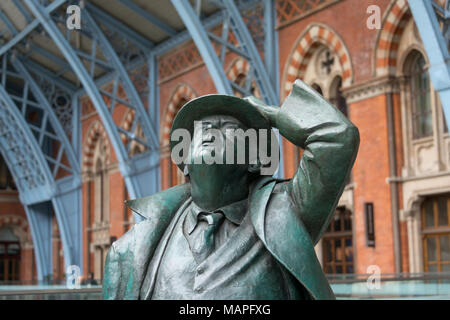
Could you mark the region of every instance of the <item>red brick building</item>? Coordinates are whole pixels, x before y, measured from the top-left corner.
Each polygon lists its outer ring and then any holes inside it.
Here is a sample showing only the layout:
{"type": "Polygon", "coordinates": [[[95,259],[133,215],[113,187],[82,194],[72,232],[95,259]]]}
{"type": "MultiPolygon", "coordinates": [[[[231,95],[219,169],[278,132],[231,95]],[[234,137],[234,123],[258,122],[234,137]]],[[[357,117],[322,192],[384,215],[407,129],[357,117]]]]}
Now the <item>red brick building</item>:
{"type": "MultiPolygon", "coordinates": [[[[427,72],[428,60],[406,0],[281,0],[277,2],[280,91],[282,104],[296,78],[300,78],[332,102],[359,128],[361,139],[359,153],[350,179],[339,202],[336,216],[326,234],[315,248],[326,273],[366,273],[369,266],[376,265],[384,273],[450,272],[450,139],[438,96],[434,90],[427,72]],[[371,14],[366,11],[371,4],[380,8],[380,29],[367,27],[371,14]]],[[[104,259],[111,241],[123,235],[133,222],[133,215],[123,206],[128,194],[112,147],[98,115],[87,96],[82,102],[83,180],[83,224],[84,276],[93,271],[95,278],[101,279],[104,259]]],[[[169,158],[169,130],[179,108],[192,98],[216,92],[214,84],[193,42],[189,41],[159,58],[161,179],[163,189],[185,182],[183,175],[169,158]]],[[[20,270],[14,279],[31,280],[33,275],[32,243],[25,216],[16,193],[6,182],[0,194],[0,230],[10,230],[20,246],[20,270]]],[[[244,81],[250,68],[246,62],[228,52],[225,68],[228,78],[237,82],[244,81]]],[[[287,179],[293,176],[302,152],[285,140],[283,144],[284,175],[287,179]]],[[[57,234],[54,239],[54,279],[61,279],[65,268],[57,234]]],[[[116,106],[114,118],[125,126],[130,125],[133,115],[116,106]]],[[[130,148],[136,153],[141,152],[140,145],[130,148]]]]}

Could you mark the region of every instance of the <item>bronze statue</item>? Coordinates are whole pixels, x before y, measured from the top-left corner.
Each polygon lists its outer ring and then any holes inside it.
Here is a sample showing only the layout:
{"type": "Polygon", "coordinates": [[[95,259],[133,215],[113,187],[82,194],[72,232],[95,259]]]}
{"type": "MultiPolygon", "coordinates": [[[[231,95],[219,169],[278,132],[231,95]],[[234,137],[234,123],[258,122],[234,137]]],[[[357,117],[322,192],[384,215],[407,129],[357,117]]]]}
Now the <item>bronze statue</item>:
{"type": "MultiPolygon", "coordinates": [[[[208,95],[189,101],[179,112],[174,121],[172,132],[182,127],[194,135],[189,154],[184,154],[185,163],[177,163],[189,178],[189,182],[145,198],[128,201],[127,205],[134,211],[145,218],[112,245],[107,257],[103,289],[104,299],[334,299],[334,295],[317,259],[314,248],[329,223],[356,157],[359,144],[359,131],[344,115],[306,84],[297,79],[290,95],[280,108],[265,105],[254,98],[244,99],[222,95],[208,95]],[[227,164],[198,164],[195,159],[203,156],[203,151],[212,141],[207,128],[215,128],[221,132],[230,128],[278,129],[282,136],[304,150],[298,170],[291,180],[281,180],[261,175],[261,163],[227,164]],[[194,123],[197,119],[207,124],[201,135],[195,133],[194,123]]],[[[224,145],[226,137],[222,138],[215,142],[224,145]]],[[[172,140],[171,149],[177,145],[172,140]]]]}

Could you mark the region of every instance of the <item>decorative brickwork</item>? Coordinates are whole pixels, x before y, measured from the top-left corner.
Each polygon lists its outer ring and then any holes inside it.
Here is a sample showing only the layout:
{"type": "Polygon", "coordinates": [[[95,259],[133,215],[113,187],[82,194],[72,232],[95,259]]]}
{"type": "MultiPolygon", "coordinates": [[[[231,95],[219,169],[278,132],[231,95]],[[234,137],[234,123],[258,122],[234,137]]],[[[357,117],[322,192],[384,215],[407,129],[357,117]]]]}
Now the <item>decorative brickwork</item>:
{"type": "Polygon", "coordinates": [[[189,85],[185,84],[180,84],[175,90],[171,98],[168,106],[165,111],[165,113],[161,127],[161,142],[162,146],[169,145],[170,137],[170,132],[172,125],[174,119],[181,106],[179,105],[181,101],[188,101],[198,96],[194,91],[189,85]]]}
{"type": "Polygon", "coordinates": [[[307,67],[313,52],[317,48],[322,44],[326,46],[335,53],[338,58],[343,69],[342,79],[344,87],[350,85],[353,81],[353,71],[349,53],[342,39],[328,26],[320,24],[312,24],[301,34],[295,43],[285,68],[282,92],[285,98],[288,95],[292,88],[294,81],[298,78],[303,79],[307,67]]]}
{"type": "Polygon", "coordinates": [[[393,0],[389,6],[384,17],[383,24],[377,39],[375,52],[376,76],[391,75],[395,74],[397,59],[397,55],[399,47],[400,36],[403,32],[408,21],[412,17],[406,0],[393,0]]]}
{"type": "Polygon", "coordinates": [[[190,42],[186,45],[172,53],[159,58],[158,62],[159,76],[159,81],[167,80],[176,76],[182,73],[190,68],[198,65],[203,64],[202,58],[196,46],[193,42],[190,42]]]}
{"type": "Polygon", "coordinates": [[[84,142],[83,163],[84,171],[92,171],[94,164],[95,149],[99,139],[103,139],[104,143],[102,145],[103,149],[101,151],[105,159],[110,159],[110,150],[108,137],[105,131],[103,126],[100,121],[95,121],[91,126],[87,134],[86,138],[84,142]]]}
{"type": "Polygon", "coordinates": [[[239,76],[243,74],[247,75],[250,70],[250,64],[245,60],[241,58],[236,58],[233,62],[227,73],[227,78],[231,80],[231,81],[235,81],[238,77],[239,76]]]}
{"type": "Polygon", "coordinates": [[[278,24],[283,25],[300,18],[306,15],[321,9],[328,5],[336,2],[341,0],[278,0],[276,3],[277,16],[278,24]]]}

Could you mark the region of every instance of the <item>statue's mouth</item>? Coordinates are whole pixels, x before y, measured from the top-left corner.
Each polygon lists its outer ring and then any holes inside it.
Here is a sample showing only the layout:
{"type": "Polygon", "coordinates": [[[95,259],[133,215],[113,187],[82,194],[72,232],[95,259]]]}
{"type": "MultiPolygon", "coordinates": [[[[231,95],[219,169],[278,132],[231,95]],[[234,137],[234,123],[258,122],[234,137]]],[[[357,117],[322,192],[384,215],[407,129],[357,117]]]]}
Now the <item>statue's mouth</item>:
{"type": "Polygon", "coordinates": [[[212,144],[213,144],[214,139],[212,138],[214,137],[207,137],[209,138],[204,138],[202,141],[202,146],[208,146],[212,144]]]}

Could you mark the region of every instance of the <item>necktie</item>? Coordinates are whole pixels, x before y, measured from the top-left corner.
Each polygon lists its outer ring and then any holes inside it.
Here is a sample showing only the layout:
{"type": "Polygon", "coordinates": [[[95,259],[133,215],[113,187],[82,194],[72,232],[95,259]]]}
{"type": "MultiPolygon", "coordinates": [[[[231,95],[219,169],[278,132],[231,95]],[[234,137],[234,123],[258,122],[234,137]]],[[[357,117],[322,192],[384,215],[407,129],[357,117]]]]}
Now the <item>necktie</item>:
{"type": "Polygon", "coordinates": [[[200,232],[196,232],[193,239],[191,250],[197,263],[201,263],[203,261],[214,251],[215,247],[215,233],[222,222],[224,217],[222,213],[218,212],[213,212],[211,213],[200,213],[198,216],[198,227],[201,227],[200,232]],[[207,222],[207,224],[201,223],[202,221],[207,222]]]}

